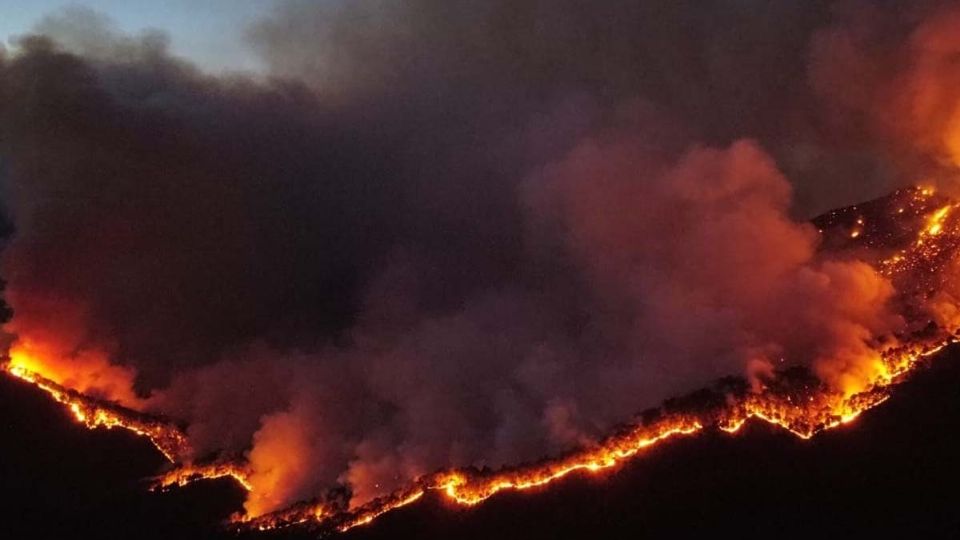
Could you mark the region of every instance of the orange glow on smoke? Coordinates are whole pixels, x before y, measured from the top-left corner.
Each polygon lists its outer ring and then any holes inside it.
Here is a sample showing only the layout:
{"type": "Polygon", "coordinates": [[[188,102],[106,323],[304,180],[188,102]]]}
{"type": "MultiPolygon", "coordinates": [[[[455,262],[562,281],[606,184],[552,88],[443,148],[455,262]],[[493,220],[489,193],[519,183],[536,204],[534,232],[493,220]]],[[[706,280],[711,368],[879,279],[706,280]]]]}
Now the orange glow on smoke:
{"type": "MultiPolygon", "coordinates": [[[[370,523],[383,513],[409,505],[431,492],[456,505],[474,506],[501,492],[535,489],[572,474],[596,474],[615,468],[666,440],[710,430],[737,433],[751,418],[781,428],[802,439],[855,421],[862,413],[886,401],[894,387],[905,379],[924,360],[955,341],[958,318],[941,317],[937,329],[915,329],[857,350],[844,352],[852,358],[840,362],[845,366],[858,366],[853,372],[845,367],[815,383],[780,381],[772,371],[747,390],[725,393],[722,402],[702,409],[676,410],[657,409],[657,414],[600,441],[564,456],[489,472],[466,469],[445,470],[422,477],[393,493],[357,507],[330,494],[273,513],[262,513],[287,497],[293,478],[302,478],[309,465],[301,461],[312,439],[301,433],[297,420],[281,413],[265,419],[261,435],[272,444],[256,444],[244,462],[189,463],[191,452],[184,434],[176,425],[91,396],[87,392],[136,406],[140,399],[122,390],[132,388],[133,372],[110,364],[105,356],[89,352],[60,361],[57,348],[22,336],[12,347],[5,371],[42,389],[68,408],[76,419],[89,427],[121,427],[150,439],[176,467],[155,480],[155,488],[179,486],[201,479],[231,477],[249,492],[244,514],[233,517],[237,527],[266,530],[309,522],[341,531],[370,523]]],[[[943,204],[931,188],[899,191],[891,213],[905,226],[912,224],[903,246],[875,264],[880,274],[897,284],[899,294],[920,298],[933,314],[947,311],[941,304],[950,304],[956,314],[959,310],[951,299],[936,297],[937,306],[927,306],[934,283],[949,292],[950,288],[937,280],[952,277],[960,247],[960,222],[954,213],[955,203],[943,204]]],[[[868,244],[873,240],[862,216],[837,229],[847,241],[868,244]]]]}
{"type": "Polygon", "coordinates": [[[71,353],[65,352],[63,347],[51,341],[38,340],[25,333],[22,333],[9,349],[9,366],[19,368],[25,372],[35,373],[64,387],[89,395],[108,399],[130,407],[142,407],[143,401],[133,392],[134,370],[111,363],[107,354],[97,349],[88,349],[71,353]]]}
{"type": "Polygon", "coordinates": [[[188,454],[189,446],[186,437],[176,426],[109,402],[98,400],[64,387],[56,382],[30,369],[28,365],[41,366],[45,364],[29,364],[21,355],[16,362],[11,354],[11,361],[3,365],[4,371],[17,378],[33,384],[50,395],[54,400],[65,405],[77,421],[91,429],[98,428],[122,428],[149,439],[154,445],[169,461],[174,462],[181,456],[188,454]]]}
{"type": "Polygon", "coordinates": [[[734,435],[752,418],[783,429],[802,439],[809,439],[817,433],[851,423],[863,413],[888,399],[890,390],[925,358],[934,354],[953,341],[952,337],[941,334],[931,340],[890,350],[881,360],[883,375],[870,390],[850,396],[826,391],[823,387],[798,396],[784,395],[768,392],[750,393],[738,400],[731,400],[720,411],[668,414],[656,421],[636,426],[622,434],[611,437],[600,443],[567,456],[532,465],[509,468],[490,474],[464,470],[444,471],[421,478],[410,487],[357,508],[338,511],[326,502],[306,503],[289,509],[242,521],[242,526],[265,530],[295,525],[310,521],[329,524],[342,531],[371,522],[383,513],[413,503],[429,492],[437,493],[454,504],[474,506],[502,491],[520,491],[538,488],[572,474],[596,474],[616,467],[663,441],[680,436],[689,436],[708,429],[718,429],[734,435]]]}

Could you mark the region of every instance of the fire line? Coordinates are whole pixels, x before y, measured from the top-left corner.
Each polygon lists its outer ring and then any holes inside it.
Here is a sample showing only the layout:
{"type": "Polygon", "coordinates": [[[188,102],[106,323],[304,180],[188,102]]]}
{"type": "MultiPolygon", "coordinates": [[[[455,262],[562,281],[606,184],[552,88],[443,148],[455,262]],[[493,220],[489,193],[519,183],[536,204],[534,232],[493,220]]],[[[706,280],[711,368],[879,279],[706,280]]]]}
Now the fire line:
{"type": "MultiPolygon", "coordinates": [[[[563,456],[489,472],[466,469],[444,470],[419,478],[398,491],[354,508],[333,492],[277,512],[259,516],[235,515],[231,520],[236,527],[264,530],[307,523],[342,531],[373,522],[379,516],[417,501],[431,492],[456,505],[474,506],[501,492],[530,490],[573,474],[593,474],[616,467],[665,441],[708,431],[720,431],[736,435],[751,418],[778,427],[802,439],[854,422],[861,414],[887,401],[895,387],[928,359],[956,341],[957,324],[924,322],[875,346],[874,375],[868,387],[854,391],[831,388],[805,371],[781,370],[764,379],[762,388],[752,388],[745,383],[720,383],[708,393],[716,399],[705,404],[673,406],[667,404],[644,414],[636,423],[602,440],[563,456]]],[[[148,439],[175,467],[155,480],[155,488],[163,489],[204,479],[231,478],[248,491],[252,489],[246,464],[241,461],[192,463],[190,446],[183,429],[171,422],[76,392],[24,366],[32,364],[12,353],[1,367],[8,375],[34,385],[68,408],[75,419],[89,428],[122,428],[148,439]]],[[[875,263],[879,271],[896,283],[905,302],[925,302],[933,285],[956,255],[960,242],[960,222],[955,211],[959,204],[939,198],[929,187],[897,191],[886,203],[895,219],[915,224],[909,240],[875,263]]],[[[858,248],[876,248],[888,239],[871,229],[874,221],[855,208],[856,213],[839,211],[826,215],[817,226],[823,236],[835,228],[837,238],[858,248]]]]}

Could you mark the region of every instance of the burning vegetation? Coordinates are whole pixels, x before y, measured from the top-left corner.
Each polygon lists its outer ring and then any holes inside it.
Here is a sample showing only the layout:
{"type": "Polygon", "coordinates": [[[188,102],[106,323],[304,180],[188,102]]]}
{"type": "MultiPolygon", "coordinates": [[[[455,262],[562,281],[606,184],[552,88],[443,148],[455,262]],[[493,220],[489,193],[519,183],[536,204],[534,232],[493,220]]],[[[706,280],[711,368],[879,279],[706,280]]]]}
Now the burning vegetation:
{"type": "Polygon", "coordinates": [[[13,317],[4,326],[3,372],[43,390],[89,428],[125,429],[150,440],[171,464],[153,480],[157,490],[211,478],[233,478],[247,494],[230,526],[251,530],[296,526],[348,530],[427,496],[470,507],[505,491],[539,490],[562,477],[606,472],[666,441],[706,432],[737,433],[747,422],[764,422],[804,439],[848,423],[889,398],[898,384],[957,337],[960,318],[960,200],[953,191],[960,166],[959,9],[947,1],[833,10],[831,2],[772,2],[769,10],[732,9],[724,2],[688,3],[654,0],[624,11],[623,1],[459,3],[436,11],[435,2],[284,2],[250,32],[273,77],[218,76],[171,55],[163,38],[124,36],[84,11],[54,15],[0,56],[0,181],[11,222],[0,264],[13,317]],[[872,201],[805,218],[927,179],[872,201]]]}
{"type": "MultiPolygon", "coordinates": [[[[415,502],[428,493],[435,493],[458,505],[476,505],[504,490],[524,490],[540,487],[571,474],[591,474],[610,469],[643,453],[644,449],[674,437],[691,436],[705,430],[721,430],[735,435],[751,418],[776,426],[804,439],[855,420],[860,414],[888,399],[892,391],[928,358],[956,340],[957,324],[944,309],[950,282],[949,272],[960,256],[960,213],[953,212],[958,204],[928,188],[910,188],[870,202],[829,213],[815,220],[825,249],[868,260],[897,287],[896,303],[908,322],[899,334],[875,336],[871,339],[874,378],[860,383],[855,391],[829,385],[806,366],[782,367],[756,375],[752,381],[735,377],[723,378],[713,386],[640,413],[634,423],[620,428],[614,434],[565,455],[499,470],[458,468],[425,475],[392,493],[353,507],[348,486],[341,486],[319,497],[262,515],[236,514],[232,526],[262,530],[298,525],[343,531],[370,522],[386,512],[415,502]]],[[[13,348],[4,368],[8,374],[37,386],[70,410],[76,419],[91,428],[124,428],[149,439],[174,466],[155,480],[155,488],[165,489],[211,478],[231,477],[247,490],[256,489],[249,481],[250,469],[242,459],[195,462],[185,431],[171,422],[66,388],[34,370],[44,362],[23,355],[23,349],[13,348]]]]}

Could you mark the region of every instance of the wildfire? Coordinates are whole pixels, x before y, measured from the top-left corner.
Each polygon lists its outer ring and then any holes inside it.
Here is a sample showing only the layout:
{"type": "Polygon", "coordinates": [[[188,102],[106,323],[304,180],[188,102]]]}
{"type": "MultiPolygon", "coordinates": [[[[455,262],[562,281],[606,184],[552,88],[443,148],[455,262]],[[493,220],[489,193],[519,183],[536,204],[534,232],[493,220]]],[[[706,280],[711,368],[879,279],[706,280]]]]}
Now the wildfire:
{"type": "Polygon", "coordinates": [[[459,504],[476,505],[502,490],[522,490],[539,487],[578,471],[596,472],[613,467],[635,455],[641,450],[676,435],[689,435],[702,430],[704,426],[694,419],[679,418],[649,429],[638,429],[624,437],[611,439],[597,448],[554,463],[549,463],[488,478],[475,478],[461,472],[440,473],[431,488],[441,490],[445,495],[459,504]]]}
{"type": "Polygon", "coordinates": [[[952,204],[943,207],[936,211],[930,219],[926,234],[930,236],[937,236],[942,230],[943,222],[947,215],[954,206],[952,204]]]}
{"type": "Polygon", "coordinates": [[[500,492],[508,490],[523,491],[543,486],[574,473],[594,474],[613,468],[638,455],[645,449],[672,438],[692,435],[708,429],[717,429],[734,435],[752,418],[786,430],[801,439],[809,439],[818,433],[853,422],[864,412],[886,401],[893,387],[900,382],[924,359],[933,355],[955,340],[950,334],[939,333],[926,337],[914,336],[918,341],[912,345],[889,349],[881,361],[883,375],[870,390],[849,396],[829,391],[823,384],[805,384],[811,381],[791,382],[771,387],[760,393],[749,392],[746,388],[721,390],[722,404],[715,407],[695,407],[677,411],[655,410],[656,419],[638,424],[597,444],[566,456],[539,463],[505,469],[490,474],[468,469],[442,471],[420,479],[410,487],[355,509],[339,506],[331,497],[278,512],[239,522],[241,526],[266,530],[311,522],[343,531],[369,523],[384,513],[413,503],[429,492],[436,493],[452,503],[469,506],[477,505],[500,492]]]}
{"type": "Polygon", "coordinates": [[[9,362],[2,365],[2,369],[14,377],[33,384],[50,395],[54,400],[65,405],[77,420],[90,429],[101,428],[121,428],[146,438],[171,462],[176,462],[178,458],[189,453],[189,444],[185,435],[177,426],[159,419],[107,402],[96,399],[66,388],[25,367],[13,357],[9,362]]]}
{"type": "Polygon", "coordinates": [[[249,474],[243,465],[231,462],[216,462],[202,465],[192,464],[179,466],[155,479],[153,488],[159,490],[170,488],[174,486],[182,487],[193,482],[204,479],[231,478],[249,492],[252,488],[248,480],[249,474]]]}
{"type": "MultiPolygon", "coordinates": [[[[873,343],[872,378],[865,388],[855,392],[832,388],[803,369],[781,369],[762,380],[759,387],[724,380],[715,387],[646,412],[634,424],[605,439],[564,456],[492,472],[469,469],[444,470],[420,478],[392,494],[352,508],[348,494],[341,488],[284,510],[260,516],[236,515],[232,521],[238,527],[264,530],[306,523],[341,531],[370,523],[384,513],[412,504],[430,492],[457,505],[477,505],[500,492],[530,490],[573,474],[595,474],[615,467],[664,441],[713,429],[735,434],[752,418],[783,429],[803,439],[854,421],[864,412],[886,401],[894,387],[905,379],[923,361],[954,342],[956,328],[933,327],[923,317],[902,334],[873,343]]],[[[919,312],[933,285],[943,278],[941,270],[957,255],[960,244],[960,222],[953,211],[959,205],[942,199],[930,188],[903,190],[882,201],[826,215],[816,225],[828,243],[833,233],[841,241],[879,250],[876,267],[895,284],[903,302],[919,312]],[[897,226],[886,232],[869,213],[869,205],[897,226]]],[[[192,465],[187,458],[191,453],[185,434],[174,424],[71,390],[41,374],[45,363],[23,355],[23,349],[14,348],[4,370],[13,376],[32,383],[69,408],[76,419],[89,427],[124,428],[147,438],[177,467],[156,479],[155,488],[179,486],[201,479],[230,477],[247,490],[253,490],[245,463],[228,461],[192,465]]]]}

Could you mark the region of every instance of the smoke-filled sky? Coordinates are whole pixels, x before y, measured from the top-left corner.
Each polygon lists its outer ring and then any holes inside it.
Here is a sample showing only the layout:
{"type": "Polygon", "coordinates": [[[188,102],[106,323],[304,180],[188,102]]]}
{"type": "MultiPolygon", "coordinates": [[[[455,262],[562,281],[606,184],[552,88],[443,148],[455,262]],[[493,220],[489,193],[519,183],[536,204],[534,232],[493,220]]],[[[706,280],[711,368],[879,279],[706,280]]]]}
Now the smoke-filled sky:
{"type": "Polygon", "coordinates": [[[955,88],[960,12],[945,2],[715,1],[290,1],[248,17],[216,3],[196,13],[239,34],[237,58],[253,57],[260,74],[222,74],[206,53],[182,55],[181,28],[128,34],[133,7],[106,7],[119,26],[90,10],[70,9],[43,18],[0,59],[0,162],[6,207],[15,231],[4,251],[2,269],[15,315],[8,328],[60,383],[185,422],[197,457],[244,455],[254,471],[247,511],[262,514],[343,483],[359,502],[440,466],[505,464],[534,459],[590,441],[644,407],[724,375],[758,376],[785,362],[809,365],[829,384],[852,390],[866,377],[870,338],[900,329],[903,320],[889,304],[893,287],[865,263],[817,253],[818,232],[805,220],[819,212],[947,174],[957,161],[955,88]]]}
{"type": "Polygon", "coordinates": [[[107,19],[116,30],[134,35],[160,29],[169,36],[171,52],[176,55],[189,59],[205,69],[214,71],[235,70],[257,71],[263,67],[256,56],[244,43],[244,27],[267,13],[274,4],[274,0],[207,0],[200,2],[185,0],[167,0],[156,2],[113,0],[88,0],[71,2],[67,0],[0,0],[0,41],[8,42],[31,32],[43,18],[67,10],[90,10],[107,19]]]}

